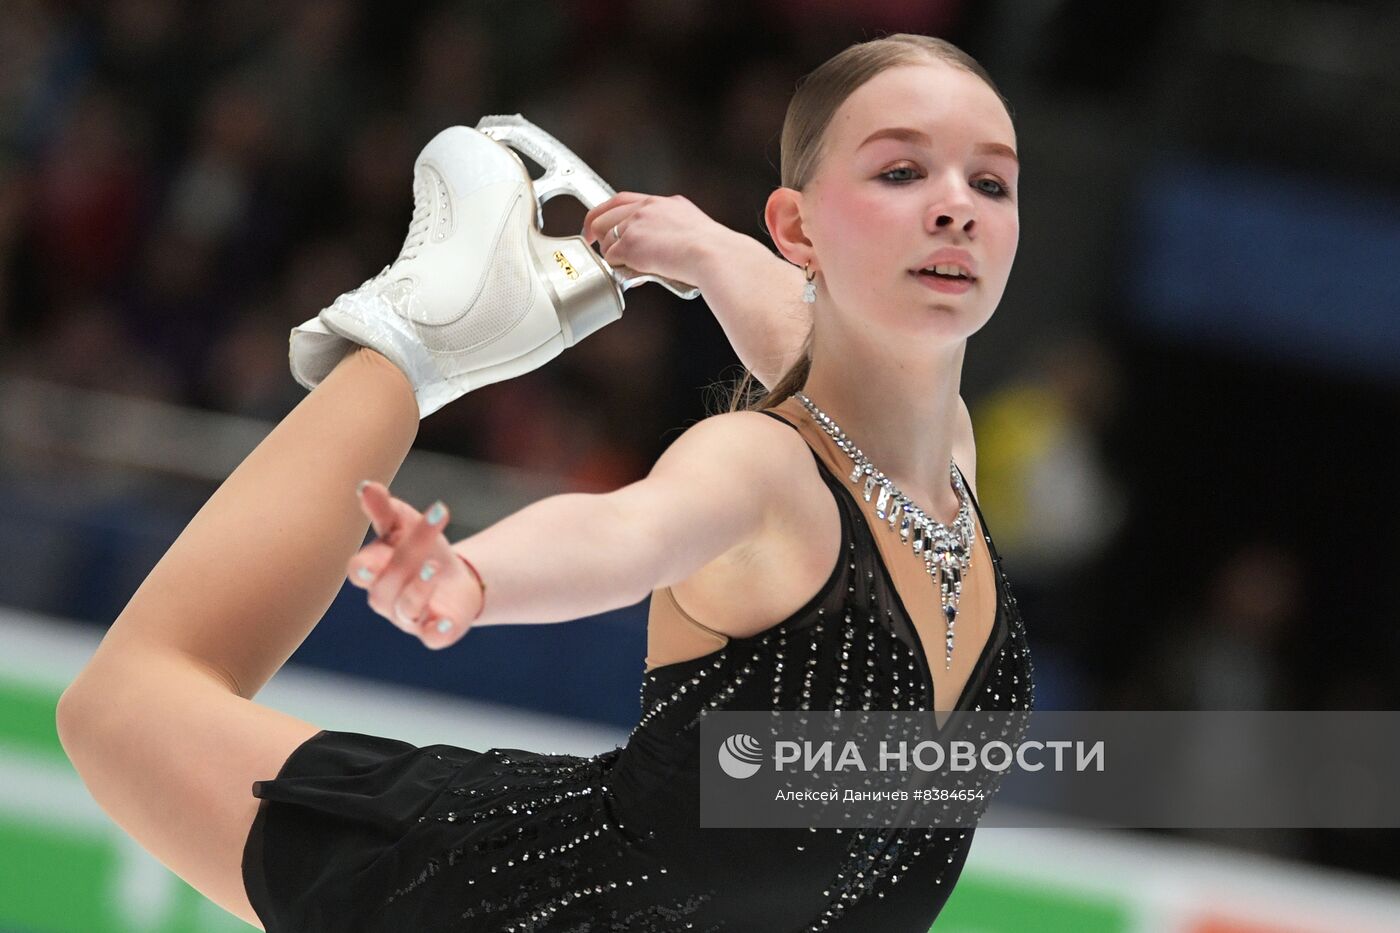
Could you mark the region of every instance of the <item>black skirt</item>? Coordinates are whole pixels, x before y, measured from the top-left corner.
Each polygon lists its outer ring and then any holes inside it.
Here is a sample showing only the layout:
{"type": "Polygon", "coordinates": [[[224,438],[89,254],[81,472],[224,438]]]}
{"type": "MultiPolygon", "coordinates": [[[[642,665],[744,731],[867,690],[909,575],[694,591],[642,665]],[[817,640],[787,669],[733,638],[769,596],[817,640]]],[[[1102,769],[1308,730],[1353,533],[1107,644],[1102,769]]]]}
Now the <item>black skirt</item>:
{"type": "Polygon", "coordinates": [[[378,876],[384,862],[414,829],[418,818],[447,785],[456,770],[480,758],[479,753],[454,748],[455,758],[427,753],[405,742],[372,736],[323,730],[299,746],[288,758],[274,780],[253,782],[252,793],[261,800],[244,849],[242,869],[249,900],[267,930],[354,929],[363,917],[363,885],[378,876]]]}
{"type": "MultiPolygon", "coordinates": [[[[621,748],[587,758],[496,747],[480,751],[442,744],[418,747],[403,741],[357,733],[322,730],[294,750],[273,780],[254,782],[251,792],[261,800],[245,846],[241,868],[249,900],[268,933],[388,933],[672,933],[760,929],[796,933],[822,917],[856,838],[827,831],[697,829],[697,813],[636,782],[637,768],[617,768],[621,748]]],[[[826,933],[879,929],[894,932],[927,930],[953,888],[972,840],[972,831],[938,833],[938,843],[916,842],[925,851],[899,885],[817,925],[826,933]]]]}
{"type": "Polygon", "coordinates": [[[500,930],[495,919],[523,911],[516,892],[559,893],[542,860],[496,864],[493,856],[506,850],[505,843],[542,845],[552,841],[540,827],[546,823],[558,837],[572,839],[596,805],[589,793],[570,795],[545,818],[523,805],[540,796],[539,789],[595,783],[608,756],[589,758],[496,748],[480,751],[442,744],[418,747],[403,741],[364,734],[322,730],[292,752],[274,780],[254,782],[251,793],[261,800],[245,846],[241,868],[249,900],[268,933],[370,930],[500,930]],[[489,819],[468,819],[477,812],[491,814],[489,819]]]}

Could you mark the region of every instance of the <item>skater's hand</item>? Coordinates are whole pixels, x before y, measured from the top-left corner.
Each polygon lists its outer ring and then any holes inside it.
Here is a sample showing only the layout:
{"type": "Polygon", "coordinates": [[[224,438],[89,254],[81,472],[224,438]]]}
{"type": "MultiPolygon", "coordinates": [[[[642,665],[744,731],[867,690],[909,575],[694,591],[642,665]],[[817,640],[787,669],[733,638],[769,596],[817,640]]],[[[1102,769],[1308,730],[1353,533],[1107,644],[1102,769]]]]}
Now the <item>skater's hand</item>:
{"type": "Polygon", "coordinates": [[[368,591],[369,607],[409,634],[417,636],[429,649],[443,649],[461,638],[480,607],[481,593],[474,577],[451,548],[443,531],[449,518],[446,506],[440,502],[423,514],[402,500],[392,496],[384,485],[370,481],[359,495],[359,503],[379,537],[359,550],[349,561],[347,575],[351,584],[368,591]]]}
{"type": "Polygon", "coordinates": [[[702,288],[703,262],[707,249],[734,235],[733,231],[709,217],[683,195],[659,196],[623,191],[590,210],[585,217],[582,234],[587,243],[597,242],[604,260],[612,266],[624,266],[636,274],[658,275],[702,288]],[[620,239],[613,236],[614,226],[622,235],[620,239]]]}

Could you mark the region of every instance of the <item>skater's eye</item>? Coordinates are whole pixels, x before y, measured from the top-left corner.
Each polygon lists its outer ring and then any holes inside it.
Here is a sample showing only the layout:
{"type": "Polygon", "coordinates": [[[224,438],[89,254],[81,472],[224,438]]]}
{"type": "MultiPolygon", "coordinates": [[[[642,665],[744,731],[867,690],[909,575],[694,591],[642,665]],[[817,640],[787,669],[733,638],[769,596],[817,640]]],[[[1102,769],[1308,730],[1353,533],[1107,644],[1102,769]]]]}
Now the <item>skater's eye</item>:
{"type": "Polygon", "coordinates": [[[880,174],[880,177],[894,184],[904,184],[914,180],[918,177],[917,172],[910,166],[900,166],[880,174]],[[890,177],[900,172],[907,172],[914,173],[913,177],[897,178],[890,177]]]}
{"type": "MultiPolygon", "coordinates": [[[[879,177],[885,180],[887,184],[904,185],[916,180],[921,177],[914,167],[905,165],[896,167],[880,174],[879,177]],[[912,173],[912,177],[892,177],[902,172],[912,173]]],[[[995,187],[991,190],[979,187],[978,190],[990,197],[998,199],[1008,198],[1010,194],[1010,188],[996,178],[986,177],[977,180],[974,184],[989,182],[995,187]]]]}
{"type": "Polygon", "coordinates": [[[1003,183],[995,178],[986,177],[979,180],[975,183],[988,182],[995,186],[995,190],[979,189],[990,196],[996,198],[1005,198],[1010,196],[1011,189],[1003,183]]]}

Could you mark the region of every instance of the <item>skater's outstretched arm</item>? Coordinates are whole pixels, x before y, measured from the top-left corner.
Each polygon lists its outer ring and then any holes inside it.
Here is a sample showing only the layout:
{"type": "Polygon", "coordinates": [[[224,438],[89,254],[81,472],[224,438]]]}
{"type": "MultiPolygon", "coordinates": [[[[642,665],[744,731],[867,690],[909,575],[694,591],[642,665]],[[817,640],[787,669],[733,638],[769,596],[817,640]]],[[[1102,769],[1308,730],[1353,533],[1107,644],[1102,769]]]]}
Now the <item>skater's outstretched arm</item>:
{"type": "Polygon", "coordinates": [[[697,285],[740,360],[764,386],[772,387],[796,361],[812,324],[809,309],[800,299],[805,280],[802,272],[759,241],[716,222],[682,195],[664,197],[621,191],[589,212],[582,232],[587,240],[599,243],[604,259],[642,273],[658,274],[697,285]],[[612,235],[615,227],[622,238],[612,235]]]}
{"type": "Polygon", "coordinates": [[[422,515],[374,484],[365,491],[366,510],[382,535],[352,558],[347,569],[350,582],[367,590],[373,610],[436,650],[456,642],[470,624],[489,624],[567,621],[634,604],[657,588],[678,582],[721,555],[745,546],[792,511],[792,476],[814,468],[805,448],[772,419],[749,411],[710,417],[691,427],[666,451],[646,478],[608,494],[563,494],[542,500],[451,546],[442,533],[446,510],[432,508],[422,515]],[[484,603],[477,573],[486,588],[484,603]]]}

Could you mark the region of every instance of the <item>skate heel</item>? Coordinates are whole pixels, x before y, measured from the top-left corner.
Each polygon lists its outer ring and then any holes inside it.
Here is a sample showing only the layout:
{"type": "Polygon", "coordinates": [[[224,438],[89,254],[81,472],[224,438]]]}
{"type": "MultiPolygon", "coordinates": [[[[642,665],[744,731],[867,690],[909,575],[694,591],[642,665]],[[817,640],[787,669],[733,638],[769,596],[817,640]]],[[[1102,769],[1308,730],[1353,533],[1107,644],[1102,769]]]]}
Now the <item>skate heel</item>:
{"type": "MultiPolygon", "coordinates": [[[[517,113],[509,115],[490,115],[482,117],[476,126],[478,131],[510,148],[527,155],[545,169],[544,175],[531,183],[539,207],[536,228],[543,229],[543,204],[559,194],[571,194],[590,209],[612,197],[617,192],[581,159],[555,138],[517,113]]],[[[680,297],[689,300],[699,296],[699,289],[693,285],[654,275],[635,275],[624,266],[612,267],[595,254],[597,261],[617,285],[619,293],[648,282],[660,284],[680,297]]],[[[583,314],[580,324],[591,320],[591,315],[583,314]]]]}
{"type": "Polygon", "coordinates": [[[560,238],[546,236],[532,228],[528,235],[531,255],[540,280],[549,291],[551,302],[557,312],[565,347],[570,347],[607,324],[619,319],[625,306],[621,289],[612,270],[580,236],[560,238]]]}

